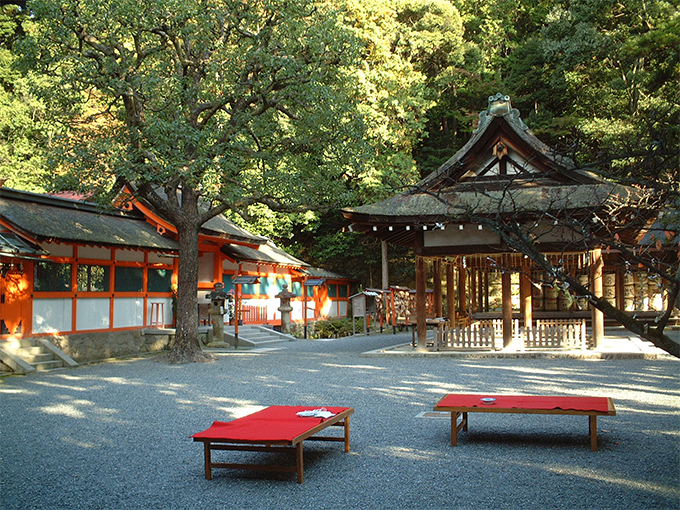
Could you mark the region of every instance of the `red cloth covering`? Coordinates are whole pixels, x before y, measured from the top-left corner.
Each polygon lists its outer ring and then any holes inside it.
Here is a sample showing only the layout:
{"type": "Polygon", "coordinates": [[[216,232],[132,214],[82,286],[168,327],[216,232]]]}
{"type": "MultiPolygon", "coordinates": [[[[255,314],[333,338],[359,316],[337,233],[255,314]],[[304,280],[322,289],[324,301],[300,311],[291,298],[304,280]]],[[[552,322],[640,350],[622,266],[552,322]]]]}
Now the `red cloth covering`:
{"type": "MultiPolygon", "coordinates": [[[[322,418],[296,416],[296,412],[317,409],[322,406],[271,406],[262,410],[238,419],[228,422],[215,421],[209,428],[192,436],[196,439],[206,439],[232,441],[248,441],[265,443],[269,441],[289,441],[324,421],[322,418]]],[[[324,407],[330,412],[337,414],[350,408],[344,407],[324,407]]]]}
{"type": "Polygon", "coordinates": [[[449,394],[436,405],[442,407],[484,407],[507,408],[534,409],[549,410],[553,409],[607,412],[609,408],[607,397],[587,397],[553,396],[497,395],[471,394],[449,394]],[[497,400],[492,404],[484,404],[480,399],[485,397],[491,397],[497,400]]]}

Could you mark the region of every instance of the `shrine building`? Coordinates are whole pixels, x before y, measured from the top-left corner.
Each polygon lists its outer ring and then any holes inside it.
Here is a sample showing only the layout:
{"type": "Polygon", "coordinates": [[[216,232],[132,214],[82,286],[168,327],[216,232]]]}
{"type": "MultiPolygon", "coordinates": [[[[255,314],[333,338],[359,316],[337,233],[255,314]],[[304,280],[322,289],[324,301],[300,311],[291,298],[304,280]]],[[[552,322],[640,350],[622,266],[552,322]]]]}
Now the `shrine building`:
{"type": "MultiPolygon", "coordinates": [[[[409,189],[377,203],[342,210],[352,230],[376,237],[389,244],[413,247],[416,258],[415,316],[410,320],[417,326],[417,347],[423,349],[430,346],[426,334],[428,322],[439,325],[432,348],[438,349],[470,348],[511,350],[538,347],[586,348],[599,345],[604,333],[604,317],[586,299],[571,292],[515,248],[506,244],[487,222],[514,222],[519,225],[528,225],[537,248],[553,264],[570,270],[588,288],[622,310],[652,318],[668,306],[667,292],[657,276],[627,264],[616,250],[588,245],[581,236],[564,226],[569,220],[580,221],[594,217],[605,218],[610,205],[633,198],[638,190],[607,181],[592,172],[579,168],[569,159],[558,154],[536,137],[523,122],[517,109],[513,109],[509,97],[498,94],[489,98],[488,108],[480,114],[478,127],[464,146],[434,172],[409,189]],[[428,307],[428,283],[432,282],[434,307],[428,307]]],[[[640,229],[628,234],[640,243],[649,231],[640,229]]],[[[651,225],[656,218],[653,211],[644,224],[651,225]]]]}

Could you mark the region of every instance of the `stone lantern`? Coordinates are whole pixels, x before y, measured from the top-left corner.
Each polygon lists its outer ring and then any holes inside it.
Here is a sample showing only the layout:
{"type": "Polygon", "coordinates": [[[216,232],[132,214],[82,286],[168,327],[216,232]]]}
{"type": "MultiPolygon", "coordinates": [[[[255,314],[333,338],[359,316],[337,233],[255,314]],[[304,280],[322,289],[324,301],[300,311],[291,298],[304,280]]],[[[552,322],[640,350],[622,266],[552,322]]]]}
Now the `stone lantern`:
{"type": "Polygon", "coordinates": [[[214,291],[209,293],[204,297],[212,301],[208,312],[213,330],[213,342],[224,342],[224,325],[225,303],[229,296],[224,290],[224,284],[219,282],[214,284],[214,291]]]}
{"type": "Polygon", "coordinates": [[[293,309],[290,303],[291,298],[295,296],[293,293],[288,290],[288,285],[284,283],[281,292],[274,297],[280,299],[281,305],[277,308],[281,313],[281,332],[288,334],[290,331],[290,313],[293,309]]]}

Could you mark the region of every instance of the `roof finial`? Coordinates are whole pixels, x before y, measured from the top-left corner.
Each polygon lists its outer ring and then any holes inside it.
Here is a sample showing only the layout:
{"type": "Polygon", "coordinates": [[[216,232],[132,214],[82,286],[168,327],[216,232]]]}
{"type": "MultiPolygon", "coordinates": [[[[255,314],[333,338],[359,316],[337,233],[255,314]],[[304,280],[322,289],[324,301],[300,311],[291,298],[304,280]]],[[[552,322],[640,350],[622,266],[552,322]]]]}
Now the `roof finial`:
{"type": "Polygon", "coordinates": [[[488,110],[489,115],[498,116],[502,116],[507,114],[512,111],[512,107],[510,97],[499,92],[495,95],[489,96],[488,101],[488,110]]]}

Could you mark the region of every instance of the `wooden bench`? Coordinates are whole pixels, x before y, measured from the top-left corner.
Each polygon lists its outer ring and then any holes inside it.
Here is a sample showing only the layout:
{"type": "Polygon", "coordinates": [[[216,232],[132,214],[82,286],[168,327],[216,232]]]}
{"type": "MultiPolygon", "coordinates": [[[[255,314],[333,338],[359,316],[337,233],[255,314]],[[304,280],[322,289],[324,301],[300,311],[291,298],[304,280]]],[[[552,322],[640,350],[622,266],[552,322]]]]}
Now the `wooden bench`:
{"type": "Polygon", "coordinates": [[[613,400],[609,397],[538,396],[515,395],[449,394],[441,399],[434,407],[435,411],[451,412],[451,444],[456,447],[458,431],[468,431],[468,413],[478,412],[493,413],[583,415],[589,416],[589,428],[591,444],[591,451],[597,451],[597,416],[604,415],[612,416],[616,414],[613,400]],[[482,398],[495,399],[487,404],[483,402],[482,398]],[[461,423],[458,423],[458,417],[462,415],[461,423]]]}
{"type": "Polygon", "coordinates": [[[203,442],[204,446],[205,476],[208,480],[212,479],[212,468],[224,468],[284,472],[297,472],[297,483],[303,483],[303,440],[340,441],[344,442],[346,452],[350,451],[350,425],[349,416],[355,411],[351,407],[330,407],[322,408],[335,414],[329,418],[307,417],[298,416],[299,412],[313,410],[318,408],[307,406],[271,406],[262,410],[241,418],[228,422],[215,421],[209,428],[192,436],[195,441],[203,442]],[[265,452],[294,452],[296,457],[296,466],[260,464],[245,464],[212,462],[212,450],[252,451],[265,452]],[[330,426],[344,426],[344,435],[323,437],[315,435],[330,426]]]}

